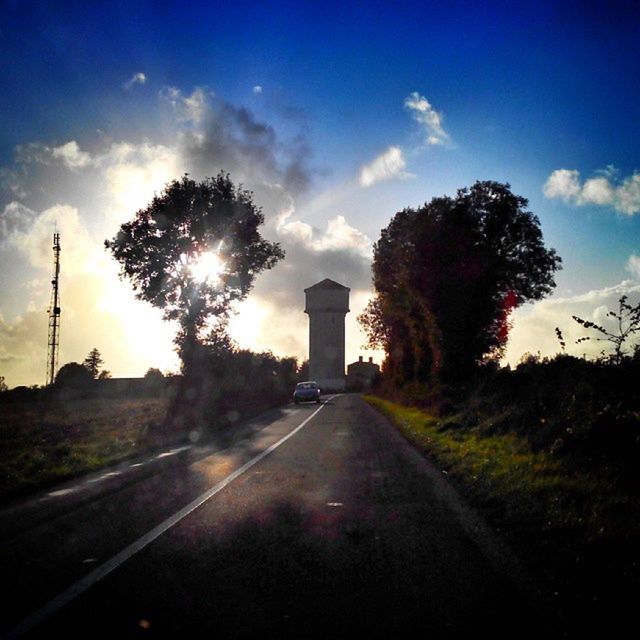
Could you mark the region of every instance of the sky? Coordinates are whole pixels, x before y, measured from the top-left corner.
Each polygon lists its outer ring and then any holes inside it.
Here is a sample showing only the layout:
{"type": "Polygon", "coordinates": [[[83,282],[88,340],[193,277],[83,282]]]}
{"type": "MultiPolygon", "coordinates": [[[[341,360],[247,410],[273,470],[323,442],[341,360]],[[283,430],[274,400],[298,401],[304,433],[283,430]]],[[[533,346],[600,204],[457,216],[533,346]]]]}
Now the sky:
{"type": "Polygon", "coordinates": [[[168,182],[186,173],[198,180],[227,170],[233,181],[251,189],[265,216],[264,237],[282,243],[287,259],[257,277],[255,287],[232,320],[231,333],[240,346],[304,359],[308,352],[308,320],[304,313],[304,289],[327,276],[351,288],[351,311],[347,316],[347,363],[371,355],[379,363],[383,354],[368,350],[356,319],[370,298],[372,246],[395,213],[481,180],[508,182],[539,218],[546,246],[555,248],[564,261],[552,297],[517,309],[504,362],[515,364],[527,353],[553,354],[560,348],[553,329],[561,327],[570,353],[597,355],[603,343],[574,343],[583,334],[571,315],[602,322],[623,293],[634,303],[640,298],[640,5],[636,2],[246,2],[60,2],[0,1],[0,372],[9,386],[44,384],[54,229],[61,233],[61,362],[80,361],[96,346],[114,377],[143,375],[150,366],[173,372],[180,367],[171,342],[176,328],[162,320],[160,311],[137,299],[103,244],[168,182]]]}

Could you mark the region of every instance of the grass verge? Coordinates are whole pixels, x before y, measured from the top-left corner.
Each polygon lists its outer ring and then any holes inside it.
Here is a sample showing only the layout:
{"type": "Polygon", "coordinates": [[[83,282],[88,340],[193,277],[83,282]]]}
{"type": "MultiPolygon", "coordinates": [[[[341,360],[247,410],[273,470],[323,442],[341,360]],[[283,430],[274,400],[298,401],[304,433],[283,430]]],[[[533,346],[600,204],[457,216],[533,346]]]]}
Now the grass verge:
{"type": "Polygon", "coordinates": [[[421,409],[399,405],[374,396],[365,396],[368,402],[387,417],[412,443],[428,455],[513,546],[523,560],[536,570],[551,593],[569,634],[582,629],[592,629],[614,615],[618,621],[634,612],[640,589],[640,557],[637,550],[640,539],[640,495],[620,486],[615,476],[604,470],[600,473],[579,472],[566,466],[563,460],[547,452],[533,452],[526,440],[512,433],[496,434],[481,423],[474,427],[465,427],[459,417],[438,418],[421,409]]]}

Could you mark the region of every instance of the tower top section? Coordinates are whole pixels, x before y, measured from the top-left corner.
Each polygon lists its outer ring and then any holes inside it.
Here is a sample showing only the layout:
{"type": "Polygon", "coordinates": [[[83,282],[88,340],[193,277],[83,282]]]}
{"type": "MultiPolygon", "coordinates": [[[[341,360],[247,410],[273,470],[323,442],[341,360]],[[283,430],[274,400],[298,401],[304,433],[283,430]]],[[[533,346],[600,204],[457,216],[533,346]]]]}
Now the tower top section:
{"type": "Polygon", "coordinates": [[[304,290],[306,293],[313,290],[345,290],[350,291],[350,289],[328,278],[327,278],[304,290]]]}
{"type": "Polygon", "coordinates": [[[340,312],[345,314],[349,312],[349,295],[350,289],[330,279],[325,279],[304,290],[306,300],[305,313],[318,312],[340,312]]]}

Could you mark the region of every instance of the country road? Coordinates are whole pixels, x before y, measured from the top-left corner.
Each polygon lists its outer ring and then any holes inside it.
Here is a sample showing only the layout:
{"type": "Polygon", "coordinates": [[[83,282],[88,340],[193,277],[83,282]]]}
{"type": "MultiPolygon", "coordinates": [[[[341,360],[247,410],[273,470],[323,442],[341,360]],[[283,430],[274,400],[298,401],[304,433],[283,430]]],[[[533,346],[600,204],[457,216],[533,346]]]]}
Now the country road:
{"type": "Polygon", "coordinates": [[[72,483],[0,513],[1,568],[8,594],[3,599],[2,633],[10,637],[49,637],[56,632],[66,637],[197,637],[207,635],[223,638],[337,638],[352,634],[382,637],[428,634],[432,637],[467,637],[485,632],[496,638],[541,634],[545,623],[532,604],[517,562],[447,483],[443,475],[413,449],[380,415],[355,394],[324,398],[324,404],[282,408],[244,429],[240,437],[214,446],[176,450],[145,471],[142,463],[129,464],[127,469],[83,480],[85,490],[72,483]]]}

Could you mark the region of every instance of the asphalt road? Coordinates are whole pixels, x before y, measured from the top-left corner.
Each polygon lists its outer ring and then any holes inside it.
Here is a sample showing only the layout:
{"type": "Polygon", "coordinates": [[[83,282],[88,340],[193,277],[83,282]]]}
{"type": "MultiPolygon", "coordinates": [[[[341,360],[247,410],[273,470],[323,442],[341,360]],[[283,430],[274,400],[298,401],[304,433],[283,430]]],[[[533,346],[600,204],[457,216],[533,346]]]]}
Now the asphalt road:
{"type": "Polygon", "coordinates": [[[418,454],[387,422],[357,396],[345,395],[327,399],[321,408],[309,404],[273,412],[217,446],[170,451],[153,467],[136,462],[114,472],[67,485],[0,513],[1,569],[5,588],[1,631],[9,637],[49,637],[58,632],[65,637],[197,637],[206,635],[221,638],[337,638],[360,634],[370,637],[468,637],[485,633],[493,637],[552,635],[534,604],[520,567],[503,545],[448,485],[441,471],[418,454]]]}

